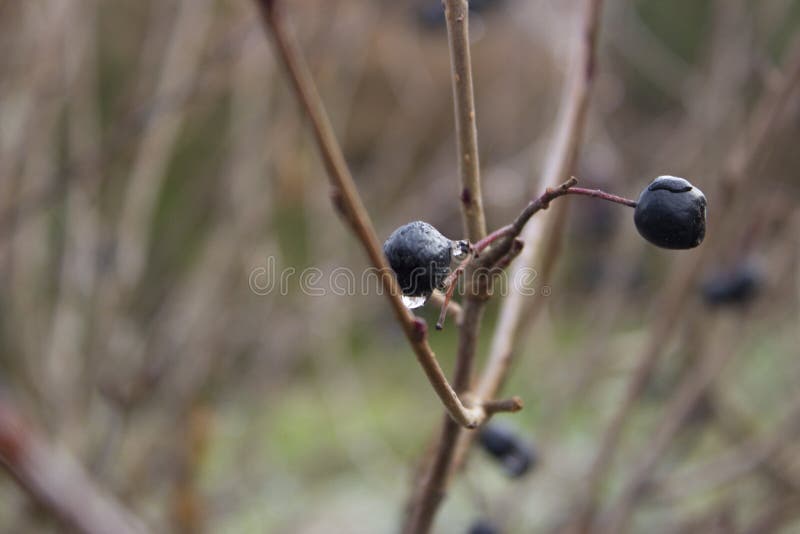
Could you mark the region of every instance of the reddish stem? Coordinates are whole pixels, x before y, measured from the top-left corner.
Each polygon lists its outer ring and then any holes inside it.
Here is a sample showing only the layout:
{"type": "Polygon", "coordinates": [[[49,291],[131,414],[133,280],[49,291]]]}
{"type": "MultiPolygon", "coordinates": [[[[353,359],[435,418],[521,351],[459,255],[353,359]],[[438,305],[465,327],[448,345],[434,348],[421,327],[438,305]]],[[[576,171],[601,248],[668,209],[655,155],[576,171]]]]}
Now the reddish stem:
{"type": "Polygon", "coordinates": [[[466,267],[472,256],[472,251],[445,280],[444,284],[446,291],[444,300],[436,326],[436,330],[442,330],[445,322],[447,310],[459,277],[466,267]]]}
{"type": "Polygon", "coordinates": [[[492,232],[471,246],[471,250],[476,258],[481,252],[498,239],[511,234],[514,230],[514,225],[506,225],[492,232]]]}
{"type": "Polygon", "coordinates": [[[576,187],[569,187],[566,192],[567,194],[571,194],[587,196],[598,198],[608,201],[628,206],[634,208],[637,206],[637,202],[633,200],[607,193],[603,191],[576,187]]]}

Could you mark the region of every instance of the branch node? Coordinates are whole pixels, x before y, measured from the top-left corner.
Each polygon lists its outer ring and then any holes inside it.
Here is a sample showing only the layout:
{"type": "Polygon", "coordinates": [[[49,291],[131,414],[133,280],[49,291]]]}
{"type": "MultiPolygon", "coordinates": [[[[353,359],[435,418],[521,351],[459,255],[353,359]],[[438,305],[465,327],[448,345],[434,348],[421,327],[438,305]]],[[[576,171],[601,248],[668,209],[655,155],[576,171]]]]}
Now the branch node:
{"type": "Polygon", "coordinates": [[[330,193],[330,198],[333,206],[335,210],[340,216],[349,221],[350,219],[346,205],[345,200],[343,197],[341,189],[337,187],[332,187],[330,193]]]}
{"type": "Polygon", "coordinates": [[[462,203],[466,206],[470,206],[472,202],[472,194],[469,188],[468,187],[464,187],[461,192],[460,198],[462,203]]]}
{"type": "Polygon", "coordinates": [[[413,322],[413,334],[415,342],[419,343],[425,340],[427,336],[428,330],[427,324],[423,318],[419,317],[414,317],[413,322]]]}

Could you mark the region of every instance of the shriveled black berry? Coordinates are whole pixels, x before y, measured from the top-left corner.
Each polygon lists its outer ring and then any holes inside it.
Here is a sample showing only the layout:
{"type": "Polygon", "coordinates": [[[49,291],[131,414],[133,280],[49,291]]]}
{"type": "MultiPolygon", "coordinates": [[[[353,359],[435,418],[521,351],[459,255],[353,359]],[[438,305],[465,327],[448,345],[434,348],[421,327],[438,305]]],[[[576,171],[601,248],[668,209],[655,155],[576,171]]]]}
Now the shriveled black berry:
{"type": "Polygon", "coordinates": [[[449,272],[452,255],[453,243],[430,224],[420,221],[416,221],[400,227],[393,232],[385,242],[383,246],[384,253],[396,275],[403,294],[410,296],[427,296],[435,289],[440,288],[449,272]]]}
{"type": "Polygon", "coordinates": [[[499,534],[500,531],[493,523],[486,519],[478,519],[471,525],[468,531],[468,534],[499,534]]]}
{"type": "Polygon", "coordinates": [[[670,249],[687,249],[696,247],[704,240],[706,225],[706,198],[702,192],[685,179],[671,176],[661,176],[653,181],[640,195],[634,214],[634,222],[638,231],[646,240],[659,247],[670,249]]]}
{"type": "Polygon", "coordinates": [[[502,465],[507,475],[512,478],[517,478],[523,475],[536,465],[537,460],[534,449],[523,442],[513,431],[496,424],[487,424],[480,432],[478,438],[480,444],[487,453],[502,465]]]}
{"type": "Polygon", "coordinates": [[[744,262],[729,270],[717,273],[705,279],[701,286],[701,291],[704,301],[708,304],[714,306],[726,306],[745,305],[756,297],[762,285],[762,272],[750,263],[744,262]]]}

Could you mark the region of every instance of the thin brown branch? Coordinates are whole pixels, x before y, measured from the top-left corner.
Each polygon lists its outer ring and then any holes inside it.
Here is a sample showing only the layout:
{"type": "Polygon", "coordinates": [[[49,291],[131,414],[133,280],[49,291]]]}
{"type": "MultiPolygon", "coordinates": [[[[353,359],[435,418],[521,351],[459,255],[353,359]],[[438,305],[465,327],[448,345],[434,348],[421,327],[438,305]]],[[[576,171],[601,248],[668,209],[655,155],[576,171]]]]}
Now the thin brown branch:
{"type": "MultiPolygon", "coordinates": [[[[459,172],[461,179],[461,209],[464,229],[469,241],[477,242],[486,236],[486,227],[481,188],[480,169],[469,35],[469,4],[467,0],[443,0],[449,45],[459,172]]],[[[467,392],[471,385],[477,341],[486,297],[470,290],[466,295],[464,306],[464,319],[461,326],[453,380],[456,391],[460,394],[467,392]]],[[[469,266],[466,275],[471,275],[469,266]]]]}
{"type": "MultiPolygon", "coordinates": [[[[602,10],[602,0],[587,0],[583,24],[580,31],[581,45],[569,88],[561,107],[560,118],[551,156],[546,165],[543,182],[546,187],[553,187],[566,179],[576,164],[586,122],[590,92],[595,72],[595,60],[600,18],[602,10]]],[[[522,293],[512,293],[503,303],[500,320],[496,327],[489,358],[479,389],[485,396],[492,396],[501,386],[506,374],[513,347],[515,343],[524,303],[522,293]]],[[[515,265],[519,268],[540,264],[544,258],[551,262],[555,259],[549,254],[560,237],[562,226],[550,224],[543,232],[539,225],[528,225],[521,235],[526,246],[515,265]]],[[[566,208],[566,203],[556,207],[549,220],[558,222],[558,214],[566,208]]]]}
{"type": "MultiPolygon", "coordinates": [[[[505,269],[522,250],[524,243],[518,237],[531,217],[542,210],[547,209],[551,201],[566,195],[579,195],[588,196],[636,208],[636,201],[610,194],[600,190],[591,190],[573,187],[578,182],[574,177],[556,188],[549,188],[541,195],[527,205],[511,224],[502,227],[494,231],[476,243],[471,248],[471,255],[464,259],[454,271],[449,275],[444,284],[447,289],[444,302],[445,307],[449,304],[452,293],[459,276],[469,265],[473,258],[477,259],[475,267],[496,268],[505,269]],[[489,251],[485,255],[481,255],[488,247],[489,251]]],[[[437,326],[441,330],[446,311],[443,306],[437,326]]],[[[482,290],[478,290],[477,294],[482,294],[482,290]]]]}
{"type": "Polygon", "coordinates": [[[621,204],[632,208],[636,208],[638,202],[627,198],[607,193],[601,190],[593,189],[578,188],[572,187],[568,192],[568,194],[580,195],[587,196],[604,200],[615,203],[621,204]]]}
{"type": "MultiPolygon", "coordinates": [[[[460,325],[463,320],[463,308],[457,301],[450,300],[445,307],[446,313],[454,320],[456,325],[460,325]]],[[[445,303],[445,295],[437,291],[432,294],[429,301],[435,306],[442,308],[445,303]]]]}
{"type": "Polygon", "coordinates": [[[492,401],[486,401],[482,404],[488,415],[505,412],[516,412],[521,410],[524,405],[520,397],[514,396],[509,399],[492,401]]]}
{"type": "MultiPolygon", "coordinates": [[[[581,43],[570,82],[562,104],[551,155],[546,165],[543,183],[546,187],[554,187],[568,177],[576,163],[586,121],[590,92],[595,73],[596,52],[602,7],[602,0],[586,0],[584,18],[579,32],[581,43]]],[[[496,325],[487,362],[476,388],[478,398],[494,398],[504,383],[511,362],[525,303],[523,295],[513,291],[502,303],[499,320],[496,325]]],[[[520,235],[525,245],[516,261],[512,265],[512,269],[521,269],[546,260],[550,267],[542,270],[543,279],[547,279],[555,258],[563,227],[562,221],[566,212],[566,202],[563,207],[558,206],[550,216],[551,223],[543,232],[540,224],[528,224],[520,235]]],[[[462,465],[474,437],[475,433],[463,433],[459,442],[454,465],[456,469],[462,465]]],[[[535,317],[535,312],[528,317],[535,317]]]]}
{"type": "Polygon", "coordinates": [[[473,242],[480,240],[486,233],[486,225],[482,197],[474,95],[470,53],[468,20],[469,8],[467,0],[445,0],[444,2],[450,53],[458,153],[458,162],[462,188],[460,196],[463,222],[468,239],[473,242]]]}
{"type": "MultiPolygon", "coordinates": [[[[460,197],[463,223],[468,239],[472,242],[479,242],[486,234],[485,216],[483,211],[477,139],[476,117],[474,100],[469,37],[469,6],[467,0],[443,0],[450,52],[458,159],[462,188],[460,197]]],[[[439,441],[430,461],[424,461],[408,504],[403,530],[406,534],[424,534],[430,530],[436,513],[446,491],[446,485],[454,452],[461,430],[446,417],[442,425],[439,441]]],[[[460,395],[470,390],[477,346],[477,340],[487,294],[478,294],[468,282],[468,291],[464,301],[462,322],[460,326],[458,347],[454,373],[454,387],[460,395]]],[[[472,268],[467,266],[467,279],[471,278],[472,268]]]]}
{"type": "Polygon", "coordinates": [[[17,482],[35,502],[58,518],[68,528],[86,534],[104,534],[112,532],[122,534],[138,534],[147,532],[146,526],[106,492],[96,486],[81,466],[65,452],[46,443],[41,437],[31,430],[22,418],[12,406],[0,398],[0,464],[17,482]]]}
{"type": "Polygon", "coordinates": [[[490,245],[492,245],[486,253],[480,257],[480,265],[486,267],[494,266],[500,259],[508,253],[532,216],[540,211],[548,208],[550,203],[557,198],[569,195],[576,195],[587,196],[612,202],[635,208],[637,204],[636,201],[615,195],[599,190],[593,190],[575,187],[577,181],[574,177],[554,188],[547,188],[544,193],[527,205],[512,223],[492,232],[473,247],[477,255],[490,245]]]}
{"type": "Polygon", "coordinates": [[[454,421],[463,427],[474,428],[484,419],[485,413],[481,407],[466,407],[448,381],[427,341],[427,327],[422,319],[417,318],[404,306],[396,279],[386,261],[369,216],[358,192],[313,79],[298,47],[288,30],[281,11],[281,3],[274,0],[257,0],[267,33],[273,38],[278,55],[288,73],[294,91],[311,124],[314,135],[332,185],[336,192],[334,196],[337,205],[368,256],[372,264],[378,271],[383,292],[387,297],[420,364],[434,389],[454,421]]]}

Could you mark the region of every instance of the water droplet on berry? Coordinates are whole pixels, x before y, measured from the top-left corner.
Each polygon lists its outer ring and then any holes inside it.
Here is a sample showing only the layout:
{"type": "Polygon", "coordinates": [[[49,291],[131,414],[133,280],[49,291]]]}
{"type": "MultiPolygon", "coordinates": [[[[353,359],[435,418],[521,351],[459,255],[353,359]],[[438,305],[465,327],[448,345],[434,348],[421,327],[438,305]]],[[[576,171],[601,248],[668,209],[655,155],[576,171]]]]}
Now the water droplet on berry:
{"type": "Polygon", "coordinates": [[[469,252],[469,242],[466,240],[460,240],[451,242],[452,248],[452,259],[459,260],[465,258],[469,252]]]}
{"type": "Polygon", "coordinates": [[[428,296],[418,296],[402,295],[402,301],[405,306],[409,309],[414,309],[418,308],[422,306],[427,302],[428,296]]]}

